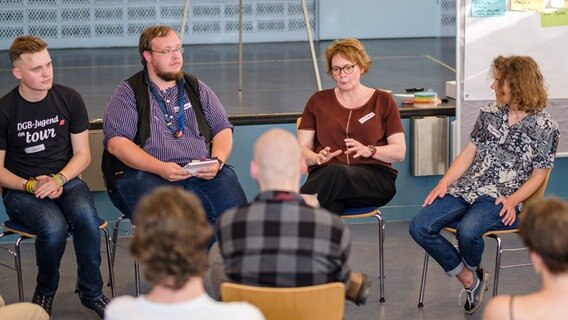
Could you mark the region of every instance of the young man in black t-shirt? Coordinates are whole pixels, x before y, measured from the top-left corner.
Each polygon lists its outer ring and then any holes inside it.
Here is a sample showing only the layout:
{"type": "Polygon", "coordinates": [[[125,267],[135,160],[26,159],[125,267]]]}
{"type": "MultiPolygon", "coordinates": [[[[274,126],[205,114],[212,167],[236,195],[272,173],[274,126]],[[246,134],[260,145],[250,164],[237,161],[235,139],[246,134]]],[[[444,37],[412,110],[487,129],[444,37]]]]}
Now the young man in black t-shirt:
{"type": "Polygon", "coordinates": [[[88,136],[89,121],[85,105],[81,96],[75,90],[53,83],[53,68],[46,42],[33,36],[22,36],[15,39],[8,52],[13,66],[12,73],[20,84],[0,99],[0,183],[4,205],[11,220],[27,228],[38,236],[35,242],[38,271],[36,288],[32,302],[39,304],[51,315],[53,299],[59,283],[59,266],[65,249],[68,230],[73,232],[73,242],[77,260],[79,281],[78,286],[81,302],[87,307],[95,311],[102,318],[104,314],[104,309],[109,300],[102,292],[103,283],[100,271],[100,219],[97,214],[92,195],[87,186],[78,176],[88,165],[91,159],[88,136]]]}

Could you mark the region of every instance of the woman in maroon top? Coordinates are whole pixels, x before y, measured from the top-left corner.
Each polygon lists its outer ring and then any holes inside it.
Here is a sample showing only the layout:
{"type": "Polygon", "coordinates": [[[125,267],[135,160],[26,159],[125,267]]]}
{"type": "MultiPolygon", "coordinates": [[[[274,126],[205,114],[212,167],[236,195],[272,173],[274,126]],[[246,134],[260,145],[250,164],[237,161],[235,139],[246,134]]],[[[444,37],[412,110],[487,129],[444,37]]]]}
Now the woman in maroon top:
{"type": "Polygon", "coordinates": [[[347,207],[383,206],[396,194],[395,183],[397,172],[391,165],[392,162],[401,162],[404,158],[406,150],[404,133],[397,105],[390,94],[377,89],[364,86],[360,81],[361,76],[369,71],[372,62],[362,44],[355,38],[334,41],[327,49],[325,54],[328,73],[336,82],[336,88],[318,91],[308,100],[303,113],[298,132],[298,138],[305,158],[309,167],[309,177],[300,190],[305,194],[316,194],[321,206],[339,214],[347,207]]]}

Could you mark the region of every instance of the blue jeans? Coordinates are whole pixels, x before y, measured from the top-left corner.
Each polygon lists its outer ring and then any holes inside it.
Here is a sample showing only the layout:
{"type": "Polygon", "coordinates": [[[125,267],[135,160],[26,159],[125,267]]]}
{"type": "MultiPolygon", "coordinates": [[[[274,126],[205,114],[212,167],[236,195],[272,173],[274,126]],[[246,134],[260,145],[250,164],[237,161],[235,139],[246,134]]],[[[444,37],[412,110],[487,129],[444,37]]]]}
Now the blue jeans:
{"type": "Polygon", "coordinates": [[[235,173],[230,165],[225,165],[212,180],[206,180],[194,177],[179,181],[172,182],[165,180],[159,176],[154,174],[139,170],[129,169],[117,180],[116,185],[112,190],[108,190],[109,196],[114,205],[124,214],[130,219],[133,220],[134,209],[140,198],[149,193],[156,188],[162,186],[178,186],[194,193],[199,197],[206,213],[209,221],[214,225],[218,216],[228,209],[234,207],[247,204],[247,199],[235,173]]]}
{"type": "Polygon", "coordinates": [[[414,240],[428,252],[442,267],[448,276],[454,276],[461,272],[465,266],[473,271],[480,265],[484,247],[483,233],[492,230],[497,230],[505,228],[499,215],[502,205],[495,205],[495,199],[488,196],[480,197],[470,204],[460,197],[456,197],[447,194],[442,198],[437,199],[430,205],[422,208],[410,223],[409,231],[414,240]],[[458,250],[454,247],[450,241],[440,234],[441,230],[452,222],[460,220],[457,229],[458,250]]]}
{"type": "Polygon", "coordinates": [[[11,220],[29,229],[38,236],[35,240],[36,262],[38,269],[36,290],[42,295],[55,295],[60,277],[59,271],[60,263],[65,250],[69,230],[73,233],[73,243],[78,267],[79,293],[81,299],[95,300],[101,297],[103,282],[99,268],[101,263],[99,220],[92,195],[86,184],[82,180],[75,178],[66,183],[62,195],[56,199],[40,199],[29,193],[23,191],[5,190],[3,197],[3,201],[8,215],[11,220]]]}

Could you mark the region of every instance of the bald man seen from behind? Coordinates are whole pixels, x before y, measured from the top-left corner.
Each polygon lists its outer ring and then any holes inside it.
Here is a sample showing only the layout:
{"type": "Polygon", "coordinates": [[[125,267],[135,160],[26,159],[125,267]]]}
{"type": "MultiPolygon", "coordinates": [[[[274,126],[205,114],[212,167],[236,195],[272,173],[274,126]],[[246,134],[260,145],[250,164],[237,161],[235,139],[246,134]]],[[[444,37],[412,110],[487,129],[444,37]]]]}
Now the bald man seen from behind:
{"type": "Polygon", "coordinates": [[[350,259],[350,236],[349,229],[339,217],[324,209],[308,205],[299,192],[300,176],[306,172],[306,164],[295,136],[289,132],[281,129],[271,129],[260,136],[254,145],[253,158],[250,165],[251,176],[258,184],[261,193],[249,204],[229,210],[222,215],[216,226],[217,242],[210,252],[210,269],[207,277],[207,289],[213,297],[219,297],[220,284],[225,281],[257,286],[280,287],[301,287],[340,281],[346,285],[346,298],[358,304],[365,304],[370,288],[370,283],[364,274],[351,272],[350,259]]]}

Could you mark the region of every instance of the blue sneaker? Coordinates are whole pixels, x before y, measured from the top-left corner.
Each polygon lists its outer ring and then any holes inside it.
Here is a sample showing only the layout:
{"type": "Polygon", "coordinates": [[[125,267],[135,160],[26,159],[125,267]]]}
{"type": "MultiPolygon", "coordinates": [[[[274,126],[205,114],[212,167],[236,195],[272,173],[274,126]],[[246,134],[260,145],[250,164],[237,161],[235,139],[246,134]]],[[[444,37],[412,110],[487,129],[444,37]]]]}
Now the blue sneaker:
{"type": "Polygon", "coordinates": [[[480,268],[475,271],[477,274],[478,278],[475,284],[469,289],[464,288],[460,294],[460,302],[462,296],[465,291],[466,295],[466,301],[464,305],[465,313],[471,314],[475,312],[480,306],[483,300],[484,294],[487,289],[487,282],[489,277],[489,273],[483,268],[480,268]]]}

